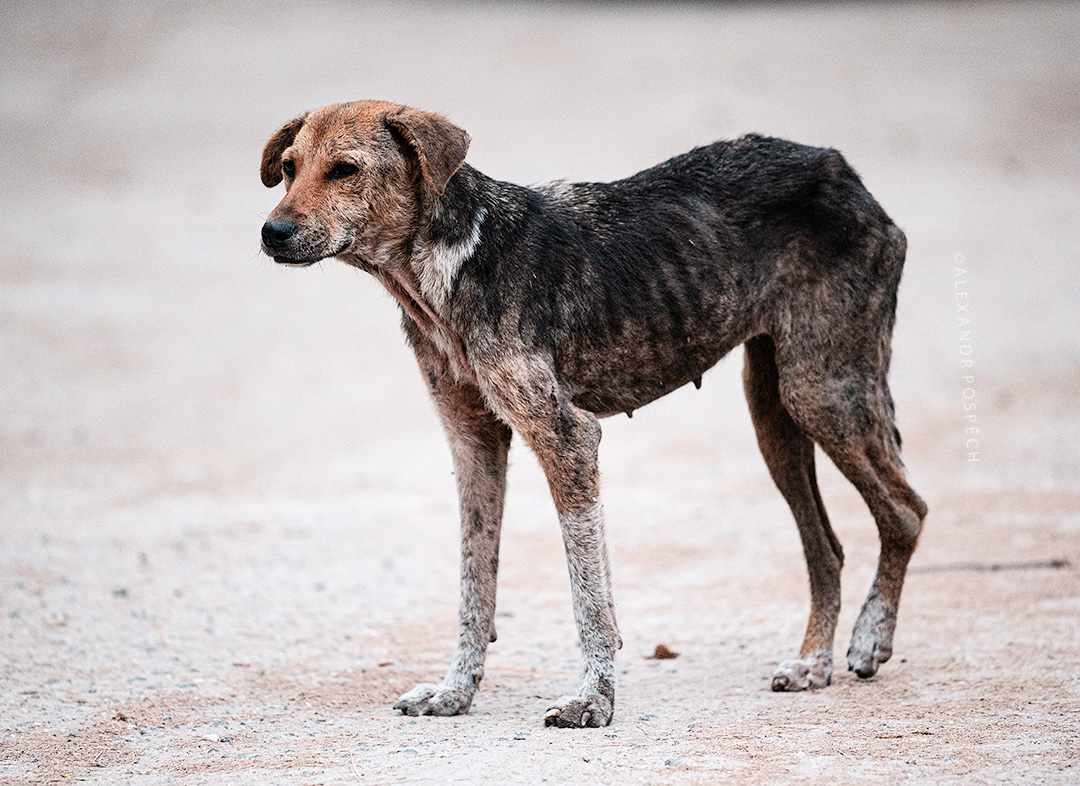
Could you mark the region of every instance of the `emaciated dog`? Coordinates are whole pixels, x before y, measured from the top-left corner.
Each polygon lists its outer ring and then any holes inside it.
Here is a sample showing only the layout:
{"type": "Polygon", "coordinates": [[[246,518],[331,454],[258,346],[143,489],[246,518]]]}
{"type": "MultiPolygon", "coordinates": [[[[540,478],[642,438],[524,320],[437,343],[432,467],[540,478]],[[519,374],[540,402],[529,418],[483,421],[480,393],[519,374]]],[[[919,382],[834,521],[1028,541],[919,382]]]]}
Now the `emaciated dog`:
{"type": "Polygon", "coordinates": [[[865,498],[879,530],[881,549],[876,578],[856,622],[847,656],[849,668],[865,679],[891,656],[900,590],[928,508],[905,480],[887,375],[897,295],[906,240],[838,152],[755,135],[704,146],[615,183],[555,183],[531,188],[490,179],[465,163],[470,135],[440,115],[385,102],[363,101],[330,106],[292,119],[271,136],[262,155],[261,179],[270,188],[285,180],[286,195],[262,227],[263,250],[281,264],[304,265],[332,256],[372,274],[401,304],[404,328],[449,437],[459,492],[462,542],[460,631],[451,666],[441,685],[419,685],[394,706],[409,715],[466,713],[482,677],[486,647],[495,637],[496,578],[508,448],[516,431],[536,455],[550,484],[565,544],[583,660],[577,694],[559,699],[544,715],[546,725],[574,727],[610,724],[614,706],[614,652],[622,645],[614,617],[597,462],[601,418],[635,410],[700,377],[738,344],[745,347],[744,385],[761,452],[799,527],[811,581],[811,613],[798,658],[782,662],[771,681],[774,690],[800,690],[828,685],[840,598],[841,546],[830,526],[815,478],[815,442],[865,498]]]}

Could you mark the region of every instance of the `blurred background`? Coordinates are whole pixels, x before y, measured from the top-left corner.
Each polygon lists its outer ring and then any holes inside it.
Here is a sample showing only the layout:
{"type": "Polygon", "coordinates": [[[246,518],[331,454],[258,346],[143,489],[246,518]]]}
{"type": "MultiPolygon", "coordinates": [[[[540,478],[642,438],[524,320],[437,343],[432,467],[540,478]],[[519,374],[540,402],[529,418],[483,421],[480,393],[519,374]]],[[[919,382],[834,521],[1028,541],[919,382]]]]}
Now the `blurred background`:
{"type": "MultiPolygon", "coordinates": [[[[617,179],[701,144],[754,131],[841,150],[910,240],[894,343],[892,383],[911,481],[932,507],[897,641],[923,656],[905,684],[927,706],[946,712],[926,678],[951,673],[952,708],[977,701],[987,679],[1003,685],[1001,717],[1017,718],[1019,695],[1076,697],[1080,488],[1076,392],[1080,384],[1080,11],[1073,3],[723,3],[61,2],[0,5],[0,553],[0,783],[88,772],[99,756],[102,782],[171,777],[213,759],[199,725],[274,714],[276,734],[300,734],[312,720],[286,710],[295,693],[322,696],[322,713],[349,712],[341,749],[309,741],[304,758],[261,750],[280,777],[352,777],[356,752],[418,746],[387,709],[397,692],[438,676],[454,641],[457,510],[448,451],[399,327],[397,307],[371,278],[330,260],[306,270],[281,269],[259,252],[259,226],[282,194],[260,186],[257,165],[265,139],[293,114],[337,101],[376,97],[444,113],[472,134],[469,162],[492,177],[519,182],[617,179]],[[1038,690],[1009,667],[1020,652],[1050,653],[1038,690]],[[130,731],[134,706],[159,733],[148,742],[130,731]],[[220,715],[193,712],[173,731],[178,706],[228,706],[220,715]]],[[[793,654],[806,614],[806,582],[796,530],[759,457],[741,393],[739,350],[693,387],[606,426],[600,460],[629,673],[625,701],[667,701],[659,723],[673,735],[705,701],[716,724],[731,720],[696,687],[730,699],[729,685],[763,686],[776,661],[793,654]],[[661,685],[638,657],[661,640],[695,655],[661,685]]],[[[496,687],[477,698],[494,726],[438,726],[451,752],[465,746],[540,766],[541,747],[506,741],[509,713],[534,726],[543,706],[524,697],[569,691],[576,657],[566,575],[553,508],[532,456],[515,444],[504,542],[496,687]],[[503,746],[457,736],[502,728],[503,746]]],[[[849,556],[838,654],[872,574],[877,534],[859,498],[822,458],[822,490],[849,556]]],[[[1005,748],[981,762],[937,764],[939,776],[973,766],[989,778],[1020,756],[1051,780],[1053,741],[1075,732],[1048,703],[1000,738],[1052,740],[1047,748],[1005,748]]],[[[686,772],[742,772],[703,742],[701,754],[675,756],[686,772]]],[[[647,768],[670,757],[600,738],[605,755],[647,768]]],[[[792,773],[782,751],[759,752],[763,779],[792,773]]],[[[871,761],[847,780],[893,771],[891,753],[871,747],[871,761]]],[[[838,761],[802,737],[818,773],[838,761]]],[[[542,766],[573,775],[580,750],[542,766]]],[[[630,704],[625,721],[663,710],[630,704]]],[[[444,777],[465,777],[449,752],[444,777]]]]}

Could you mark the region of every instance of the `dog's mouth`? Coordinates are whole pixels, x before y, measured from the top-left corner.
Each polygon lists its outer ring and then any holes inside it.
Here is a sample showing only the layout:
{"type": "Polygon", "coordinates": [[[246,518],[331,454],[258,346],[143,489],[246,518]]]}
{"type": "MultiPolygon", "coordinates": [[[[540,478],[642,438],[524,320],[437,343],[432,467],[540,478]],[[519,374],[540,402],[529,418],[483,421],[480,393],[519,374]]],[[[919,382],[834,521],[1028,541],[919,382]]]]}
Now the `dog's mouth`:
{"type": "Polygon", "coordinates": [[[314,259],[299,259],[278,255],[274,255],[273,258],[276,263],[289,266],[302,267],[309,266],[320,260],[314,259]]]}
{"type": "Polygon", "coordinates": [[[305,267],[310,266],[324,259],[336,257],[344,253],[349,248],[350,244],[347,240],[339,249],[333,252],[317,256],[309,257],[293,257],[267,250],[267,253],[279,264],[296,267],[305,267]]]}

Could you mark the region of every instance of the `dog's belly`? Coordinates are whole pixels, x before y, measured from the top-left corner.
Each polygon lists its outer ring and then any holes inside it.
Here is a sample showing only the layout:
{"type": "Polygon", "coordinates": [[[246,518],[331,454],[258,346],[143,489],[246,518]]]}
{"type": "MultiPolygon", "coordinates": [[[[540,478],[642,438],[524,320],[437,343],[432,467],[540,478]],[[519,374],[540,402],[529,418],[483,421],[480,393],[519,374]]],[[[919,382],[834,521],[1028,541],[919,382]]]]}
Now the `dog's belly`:
{"type": "Polygon", "coordinates": [[[589,348],[563,360],[559,365],[561,381],[571,392],[571,400],[575,405],[600,417],[632,412],[689,383],[700,384],[701,376],[733,348],[749,337],[738,336],[722,341],[690,337],[678,343],[634,343],[605,348],[589,348]]]}

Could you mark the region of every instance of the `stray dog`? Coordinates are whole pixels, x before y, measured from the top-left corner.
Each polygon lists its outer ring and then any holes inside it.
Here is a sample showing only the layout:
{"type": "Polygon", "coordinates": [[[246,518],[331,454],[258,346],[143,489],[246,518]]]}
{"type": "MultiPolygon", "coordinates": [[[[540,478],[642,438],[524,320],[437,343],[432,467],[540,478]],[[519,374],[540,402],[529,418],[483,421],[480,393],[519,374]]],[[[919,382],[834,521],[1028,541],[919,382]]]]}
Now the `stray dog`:
{"type": "Polygon", "coordinates": [[[830,525],[816,482],[814,444],[819,445],[863,496],[877,524],[881,545],[877,575],[855,624],[847,656],[849,669],[868,678],[890,657],[902,584],[928,508],[905,480],[887,375],[898,288],[907,242],[838,152],[755,135],[705,146],[615,183],[557,183],[530,188],[493,180],[464,163],[471,136],[440,115],[385,102],[364,101],[331,106],[295,117],[272,135],[262,153],[261,180],[269,188],[285,180],[286,194],[262,227],[263,250],[279,263],[304,266],[331,256],[373,274],[401,304],[404,328],[449,438],[459,493],[462,540],[460,630],[453,660],[441,685],[420,684],[394,706],[409,715],[466,713],[482,677],[486,647],[495,637],[496,578],[508,448],[516,431],[536,455],[550,484],[566,548],[582,660],[578,694],[561,698],[544,716],[546,725],[569,727],[609,725],[614,709],[614,653],[622,644],[615,622],[598,475],[599,418],[632,411],[700,377],[736,345],[745,345],[744,386],[762,454],[799,527],[810,577],[811,613],[798,658],[781,662],[772,680],[773,690],[804,690],[829,684],[840,597],[841,546],[830,525]]]}

